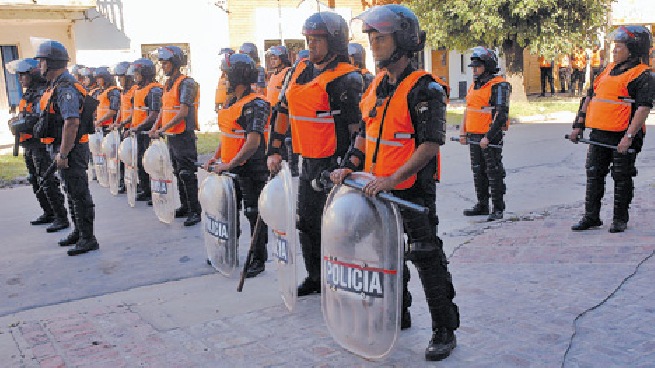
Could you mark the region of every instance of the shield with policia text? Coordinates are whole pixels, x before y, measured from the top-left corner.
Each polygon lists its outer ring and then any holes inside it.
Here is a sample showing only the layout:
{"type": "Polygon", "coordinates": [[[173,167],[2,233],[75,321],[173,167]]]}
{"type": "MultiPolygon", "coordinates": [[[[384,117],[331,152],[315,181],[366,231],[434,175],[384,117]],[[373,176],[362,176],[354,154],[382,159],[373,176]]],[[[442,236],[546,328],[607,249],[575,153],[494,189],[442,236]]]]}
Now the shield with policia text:
{"type": "Polygon", "coordinates": [[[136,201],[136,195],[138,182],[137,161],[137,155],[136,138],[133,133],[132,133],[121,142],[119,149],[119,156],[125,167],[124,176],[124,181],[126,188],[127,200],[130,207],[135,207],[136,201]]]}
{"type": "Polygon", "coordinates": [[[175,213],[175,209],[180,206],[180,200],[177,187],[177,181],[174,173],[169,151],[164,139],[154,139],[144,154],[143,163],[145,171],[150,175],[151,195],[154,211],[160,221],[169,224],[174,220],[175,213]]]}
{"type": "Polygon", "coordinates": [[[292,175],[287,162],[283,162],[281,171],[265,185],[260,195],[258,205],[261,217],[271,230],[273,235],[273,254],[277,267],[278,286],[283,300],[289,311],[293,311],[297,298],[297,249],[298,239],[296,227],[296,192],[293,184],[292,175]]]}
{"type": "MultiPolygon", "coordinates": [[[[402,291],[403,229],[399,210],[396,205],[378,198],[365,196],[360,190],[344,185],[339,185],[332,188],[323,211],[321,238],[322,250],[322,289],[321,300],[323,316],[329,331],[335,340],[344,348],[367,359],[379,359],[390,353],[398,337],[402,291]]],[[[355,173],[350,176],[355,182],[363,184],[371,180],[372,176],[366,173],[355,173]]]]}
{"type": "Polygon", "coordinates": [[[200,186],[199,195],[202,211],[202,227],[204,242],[210,264],[224,276],[231,277],[238,274],[239,259],[238,250],[238,211],[236,199],[236,190],[234,180],[230,173],[220,174],[210,173],[203,181],[200,186]]]}
{"type": "Polygon", "coordinates": [[[107,169],[109,188],[111,194],[115,196],[118,195],[120,180],[120,164],[118,155],[118,151],[120,143],[120,136],[117,130],[113,130],[105,136],[103,142],[102,146],[105,157],[107,169]]]}
{"type": "Polygon", "coordinates": [[[100,185],[104,187],[108,187],[109,183],[107,167],[106,156],[103,151],[103,134],[101,131],[97,131],[96,133],[89,135],[89,147],[92,154],[92,159],[97,180],[100,185]]]}

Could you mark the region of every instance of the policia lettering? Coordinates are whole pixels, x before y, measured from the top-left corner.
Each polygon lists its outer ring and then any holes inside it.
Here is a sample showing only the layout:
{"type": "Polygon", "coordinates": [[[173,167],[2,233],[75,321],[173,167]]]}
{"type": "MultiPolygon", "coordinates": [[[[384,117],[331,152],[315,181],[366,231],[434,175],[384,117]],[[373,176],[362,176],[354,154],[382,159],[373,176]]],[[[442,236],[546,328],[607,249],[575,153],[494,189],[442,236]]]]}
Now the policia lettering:
{"type": "Polygon", "coordinates": [[[61,138],[61,143],[54,147],[57,152],[55,159],[66,191],[75,228],[68,238],[63,240],[59,245],[76,245],[68,251],[68,255],[73,256],[98,249],[99,245],[94,234],[94,204],[89,189],[86,170],[90,155],[88,144],[88,136],[80,130],[80,118],[84,95],[82,86],[76,84],[77,80],[65,69],[68,61],[68,52],[62,44],[56,41],[45,40],[37,48],[35,59],[39,61],[41,72],[49,82],[47,91],[49,103],[44,104],[42,99],[42,117],[55,124],[61,138]]]}
{"type": "Polygon", "coordinates": [[[637,155],[641,150],[645,133],[645,121],[653,104],[652,96],[653,78],[649,71],[648,61],[652,37],[650,31],[642,26],[621,26],[610,36],[614,43],[614,62],[609,64],[594,81],[586,96],[582,101],[570,138],[575,143],[582,134],[585,128],[591,128],[590,139],[607,145],[618,146],[616,150],[595,145],[589,145],[586,163],[587,179],[584,216],[578,223],[572,226],[572,230],[579,231],[603,225],[600,219],[601,202],[605,189],[605,178],[610,171],[614,180],[614,203],[613,220],[609,229],[611,233],[626,231],[629,218],[629,207],[634,194],[633,177],[637,175],[635,164],[637,155]],[[633,153],[628,152],[629,148],[634,149],[633,153]]]}
{"type": "Polygon", "coordinates": [[[384,292],[383,287],[384,283],[384,274],[389,272],[396,273],[396,271],[375,269],[353,264],[344,263],[326,257],[324,261],[326,273],[327,286],[347,292],[359,294],[375,298],[384,298],[384,292]]]}

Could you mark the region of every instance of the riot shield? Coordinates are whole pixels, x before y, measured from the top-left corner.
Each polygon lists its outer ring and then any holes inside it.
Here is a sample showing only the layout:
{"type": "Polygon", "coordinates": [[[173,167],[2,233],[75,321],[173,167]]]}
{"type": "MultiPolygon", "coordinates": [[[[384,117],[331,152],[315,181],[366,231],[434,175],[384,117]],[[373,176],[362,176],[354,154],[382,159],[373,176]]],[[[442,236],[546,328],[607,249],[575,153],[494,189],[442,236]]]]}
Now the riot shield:
{"type": "Polygon", "coordinates": [[[127,200],[130,207],[135,207],[136,201],[136,195],[138,182],[137,163],[137,155],[136,138],[132,133],[121,142],[119,149],[119,156],[125,167],[124,177],[124,181],[126,188],[127,200]]]}
{"type": "Polygon", "coordinates": [[[258,205],[262,218],[272,231],[275,244],[273,254],[277,266],[278,286],[283,300],[289,311],[293,311],[297,298],[297,253],[298,237],[296,227],[296,191],[292,179],[292,175],[287,162],[283,161],[281,171],[265,185],[260,195],[258,205]]]}
{"type": "Polygon", "coordinates": [[[180,201],[177,186],[177,181],[175,177],[169,151],[164,139],[160,138],[152,141],[149,147],[144,154],[143,162],[145,171],[150,175],[153,208],[160,221],[170,224],[174,220],[175,214],[175,209],[180,206],[180,201]]]}
{"type": "Polygon", "coordinates": [[[97,131],[96,133],[89,135],[89,145],[92,155],[92,159],[97,179],[99,184],[104,187],[109,187],[109,182],[106,158],[103,149],[103,135],[102,131],[97,131]]]}
{"type": "Polygon", "coordinates": [[[239,260],[238,249],[238,224],[237,220],[238,212],[236,197],[236,190],[234,180],[230,176],[211,173],[201,183],[199,191],[199,198],[203,213],[202,217],[204,242],[207,251],[208,259],[213,267],[223,275],[227,277],[232,277],[238,273],[239,260]]]}
{"type": "MultiPolygon", "coordinates": [[[[329,195],[323,212],[321,237],[322,251],[322,289],[321,300],[323,316],[329,331],[335,340],[344,348],[367,359],[380,359],[390,353],[398,336],[402,293],[403,229],[400,213],[395,204],[373,197],[365,196],[360,190],[343,185],[333,187],[329,195]]],[[[372,175],[364,173],[356,173],[350,176],[355,181],[365,183],[371,180],[372,175]]]]}
{"type": "Polygon", "coordinates": [[[117,130],[113,130],[105,136],[102,145],[102,149],[105,156],[109,189],[111,194],[115,196],[118,195],[120,180],[120,166],[118,154],[118,150],[120,143],[120,136],[117,130]]]}

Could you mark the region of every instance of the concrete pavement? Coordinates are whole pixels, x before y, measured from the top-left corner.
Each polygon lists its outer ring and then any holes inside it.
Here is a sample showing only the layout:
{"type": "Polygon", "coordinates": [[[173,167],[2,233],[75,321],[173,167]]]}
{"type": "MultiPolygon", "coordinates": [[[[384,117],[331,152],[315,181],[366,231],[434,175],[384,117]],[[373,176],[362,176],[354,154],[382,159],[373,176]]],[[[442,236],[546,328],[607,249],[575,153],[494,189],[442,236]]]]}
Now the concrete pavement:
{"type": "MultiPolygon", "coordinates": [[[[569,228],[581,216],[584,193],[584,148],[568,143],[561,137],[570,130],[568,125],[545,124],[513,126],[506,139],[505,161],[508,174],[508,210],[504,221],[489,223],[461,216],[461,210],[473,203],[474,198],[466,148],[450,143],[443,149],[444,179],[437,189],[440,230],[450,262],[462,321],[456,350],[446,361],[429,364],[423,360],[423,351],[430,337],[429,315],[415,269],[411,283],[413,328],[402,332],[392,354],[380,362],[368,362],[340,348],[328,334],[320,313],[319,296],[301,298],[293,314],[286,311],[277,293],[274,266],[269,263],[265,272],[256,278],[247,280],[243,294],[235,293],[236,281],[218,275],[204,265],[204,252],[198,227],[184,229],[179,222],[169,226],[157,222],[152,211],[144,206],[128,209],[124,197],[111,197],[106,189],[93,186],[101,251],[71,259],[53,242],[60,237],[30,228],[27,220],[38,213],[29,188],[18,188],[0,191],[0,201],[5,209],[0,225],[4,253],[0,257],[0,293],[9,297],[0,299],[0,359],[9,367],[115,367],[320,366],[577,367],[651,367],[655,361],[655,292],[651,285],[655,272],[655,230],[652,219],[655,212],[655,145],[648,141],[638,160],[639,173],[628,231],[619,235],[607,233],[611,216],[611,189],[606,195],[601,218],[607,223],[599,229],[574,234],[569,228]]],[[[248,238],[241,238],[241,254],[244,258],[248,238]]]]}

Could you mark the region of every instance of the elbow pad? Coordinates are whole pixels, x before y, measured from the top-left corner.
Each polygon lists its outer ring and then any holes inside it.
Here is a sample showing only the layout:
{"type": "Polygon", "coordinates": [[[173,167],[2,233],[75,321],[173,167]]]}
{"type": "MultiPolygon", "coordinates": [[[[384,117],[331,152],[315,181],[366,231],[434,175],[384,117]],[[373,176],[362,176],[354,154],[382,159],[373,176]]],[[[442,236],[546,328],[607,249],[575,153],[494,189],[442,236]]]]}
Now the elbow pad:
{"type": "Polygon", "coordinates": [[[416,126],[418,135],[434,141],[440,145],[445,144],[446,138],[446,103],[447,97],[446,92],[441,84],[434,82],[430,82],[425,91],[424,100],[415,104],[414,109],[414,113],[418,120],[416,126]],[[434,126],[436,123],[436,130],[434,126]]]}

